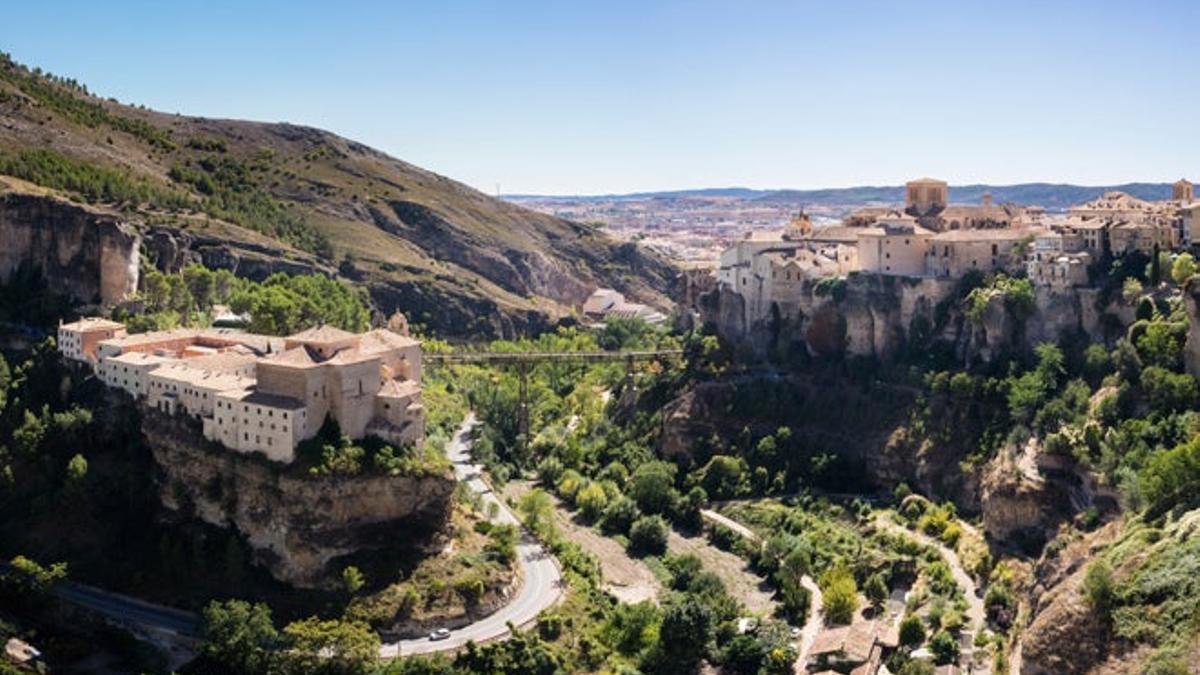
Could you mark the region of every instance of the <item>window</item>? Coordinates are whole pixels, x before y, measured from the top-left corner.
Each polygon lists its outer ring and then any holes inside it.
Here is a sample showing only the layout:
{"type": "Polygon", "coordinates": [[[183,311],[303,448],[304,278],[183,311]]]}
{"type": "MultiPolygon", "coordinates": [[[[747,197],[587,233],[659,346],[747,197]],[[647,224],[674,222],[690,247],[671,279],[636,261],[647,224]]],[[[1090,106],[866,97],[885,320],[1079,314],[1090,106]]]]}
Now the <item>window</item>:
{"type": "Polygon", "coordinates": [[[992,246],[992,255],[994,256],[998,255],[998,248],[997,244],[993,243],[992,246]]]}

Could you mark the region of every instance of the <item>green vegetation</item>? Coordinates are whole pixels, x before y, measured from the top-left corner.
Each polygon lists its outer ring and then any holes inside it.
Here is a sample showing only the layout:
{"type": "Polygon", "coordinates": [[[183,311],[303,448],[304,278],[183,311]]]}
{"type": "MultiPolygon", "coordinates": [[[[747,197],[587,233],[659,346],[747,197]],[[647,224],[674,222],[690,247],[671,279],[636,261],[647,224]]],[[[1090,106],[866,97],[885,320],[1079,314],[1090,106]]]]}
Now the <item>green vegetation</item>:
{"type": "Polygon", "coordinates": [[[60,190],[77,196],[89,203],[104,203],[135,208],[144,206],[171,211],[191,208],[194,204],[185,193],[133,177],[129,173],[69,158],[47,149],[33,149],[16,152],[0,152],[0,173],[10,175],[49,188],[60,190]]]}
{"type": "Polygon", "coordinates": [[[370,311],[363,291],[321,275],[300,275],[274,274],[260,283],[237,277],[227,270],[211,270],[193,263],[177,273],[164,273],[149,267],[143,270],[139,283],[139,296],[145,303],[145,314],[129,316],[118,315],[113,318],[126,321],[131,332],[172,328],[181,325],[209,325],[212,319],[210,312],[213,304],[226,304],[236,313],[247,313],[251,316],[246,330],[267,335],[288,335],[316,325],[327,324],[353,332],[362,332],[369,327],[370,311]]]}
{"type": "Polygon", "coordinates": [[[971,321],[980,322],[989,303],[995,298],[999,298],[1007,309],[1020,320],[1029,316],[1036,308],[1036,300],[1031,282],[1027,279],[1007,276],[1003,274],[995,274],[987,285],[972,290],[967,297],[968,306],[965,314],[971,321]]]}
{"type": "Polygon", "coordinates": [[[160,150],[172,150],[176,146],[170,137],[170,133],[141,120],[114,113],[101,103],[88,96],[87,89],[73,80],[56,77],[37,69],[31,70],[13,61],[8,53],[0,52],[0,80],[14,85],[41,105],[62,115],[73,122],[92,128],[103,126],[131,135],[160,150]]]}

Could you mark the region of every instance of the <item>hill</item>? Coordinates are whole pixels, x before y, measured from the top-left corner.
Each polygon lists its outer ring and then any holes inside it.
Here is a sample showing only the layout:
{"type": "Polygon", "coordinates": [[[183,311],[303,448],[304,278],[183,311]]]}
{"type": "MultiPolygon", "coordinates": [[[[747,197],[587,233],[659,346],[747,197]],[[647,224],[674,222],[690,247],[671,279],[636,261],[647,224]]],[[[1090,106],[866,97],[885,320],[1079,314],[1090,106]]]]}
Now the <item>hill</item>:
{"type": "MultiPolygon", "coordinates": [[[[597,286],[611,286],[645,302],[663,306],[673,270],[667,262],[630,244],[622,244],[586,225],[526,210],[327,131],[294,125],[170,115],[97,97],[77,82],[26,68],[0,53],[0,174],[21,179],[5,181],[8,192],[49,192],[121,218],[153,236],[151,252],[164,267],[195,258],[213,265],[238,258],[221,252],[250,251],[293,270],[329,270],[365,285],[380,312],[406,311],[414,321],[446,335],[502,336],[542,327],[567,314],[597,286]]],[[[239,273],[262,273],[273,265],[256,265],[239,273]]]]}
{"type": "MultiPolygon", "coordinates": [[[[759,190],[746,188],[715,188],[622,194],[565,196],[504,195],[516,203],[536,200],[576,202],[607,201],[641,201],[655,199],[698,199],[719,197],[754,202],[839,207],[854,207],[875,204],[895,204],[904,202],[904,186],[860,186],[844,188],[759,190]]],[[[949,186],[953,203],[978,203],[987,192],[998,202],[1041,206],[1053,211],[1092,200],[1108,191],[1121,191],[1146,200],[1161,200],[1170,198],[1171,185],[1167,183],[1131,183],[1103,186],[1084,186],[1068,184],[1025,183],[1012,185],[969,184],[949,186]]]]}

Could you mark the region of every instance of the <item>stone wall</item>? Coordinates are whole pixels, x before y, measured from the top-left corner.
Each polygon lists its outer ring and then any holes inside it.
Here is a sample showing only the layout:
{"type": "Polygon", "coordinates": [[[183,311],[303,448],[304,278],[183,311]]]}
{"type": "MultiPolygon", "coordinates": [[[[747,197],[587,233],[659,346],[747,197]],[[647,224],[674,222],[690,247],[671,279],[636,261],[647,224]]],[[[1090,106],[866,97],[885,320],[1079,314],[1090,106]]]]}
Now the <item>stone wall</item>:
{"type": "Polygon", "coordinates": [[[188,419],[148,410],[144,412],[143,431],[157,463],[160,500],[167,509],[221,527],[237,529],[244,536],[254,552],[255,562],[264,566],[277,579],[301,587],[330,587],[341,569],[331,569],[331,561],[351,553],[400,546],[428,548],[447,524],[455,482],[449,472],[443,476],[418,478],[402,476],[365,475],[350,477],[315,477],[253,457],[225,450],[205,441],[188,419]]]}

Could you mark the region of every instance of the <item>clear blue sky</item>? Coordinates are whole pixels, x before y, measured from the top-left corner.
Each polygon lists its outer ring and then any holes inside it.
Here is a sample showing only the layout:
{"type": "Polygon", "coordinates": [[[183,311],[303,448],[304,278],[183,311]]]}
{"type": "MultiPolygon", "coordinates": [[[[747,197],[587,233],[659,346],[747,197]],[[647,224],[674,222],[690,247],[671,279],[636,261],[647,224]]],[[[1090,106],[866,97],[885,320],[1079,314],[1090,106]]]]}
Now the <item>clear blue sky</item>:
{"type": "Polygon", "coordinates": [[[694,1],[418,2],[89,2],[8,2],[0,28],[0,47],[25,63],[77,78],[102,94],[172,112],[300,123],[323,127],[491,192],[583,193],[725,186],[810,188],[895,183],[924,174],[958,183],[1048,181],[1094,184],[1200,178],[1200,2],[1193,0],[1126,2],[817,2],[694,1]]]}

